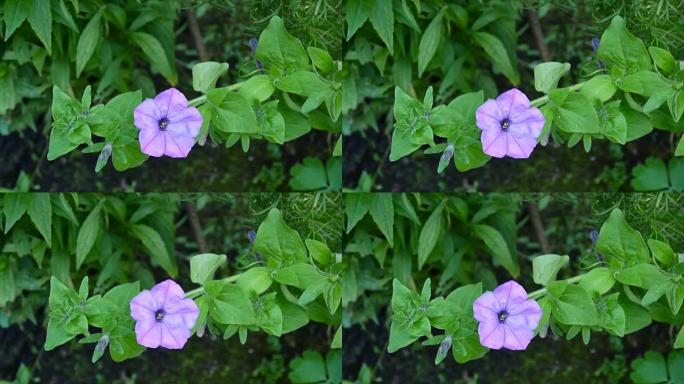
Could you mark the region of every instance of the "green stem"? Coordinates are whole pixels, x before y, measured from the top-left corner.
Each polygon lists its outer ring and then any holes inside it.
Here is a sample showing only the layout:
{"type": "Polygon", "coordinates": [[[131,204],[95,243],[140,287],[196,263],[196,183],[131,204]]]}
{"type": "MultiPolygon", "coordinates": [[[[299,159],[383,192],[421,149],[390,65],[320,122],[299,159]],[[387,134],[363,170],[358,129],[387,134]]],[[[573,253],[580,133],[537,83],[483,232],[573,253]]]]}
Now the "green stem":
{"type": "MultiPolygon", "coordinates": [[[[534,107],[538,107],[544,104],[549,101],[549,96],[547,95],[542,97],[535,99],[531,101],[531,105],[534,107]]],[[[575,84],[567,88],[568,89],[572,92],[573,91],[579,90],[586,82],[580,82],[582,83],[575,84]]]]}
{"type": "MultiPolygon", "coordinates": [[[[543,296],[547,293],[547,288],[543,288],[532,292],[528,294],[528,299],[535,299],[539,298],[543,296]]],[[[579,282],[585,275],[586,274],[582,274],[570,278],[565,280],[568,284],[573,284],[579,282]]]]}
{"type": "MultiPolygon", "coordinates": [[[[185,297],[188,298],[194,298],[199,296],[204,293],[204,286],[200,287],[192,290],[185,293],[185,297]]],[[[242,274],[238,274],[231,276],[218,280],[228,283],[232,283],[238,280],[241,275],[242,274]]]]}
{"type": "MultiPolygon", "coordinates": [[[[190,106],[197,106],[204,103],[207,99],[207,95],[203,95],[193,99],[188,102],[190,106]]],[[[230,91],[235,91],[239,90],[244,83],[245,82],[239,82],[226,87],[224,88],[226,88],[230,91]]]]}

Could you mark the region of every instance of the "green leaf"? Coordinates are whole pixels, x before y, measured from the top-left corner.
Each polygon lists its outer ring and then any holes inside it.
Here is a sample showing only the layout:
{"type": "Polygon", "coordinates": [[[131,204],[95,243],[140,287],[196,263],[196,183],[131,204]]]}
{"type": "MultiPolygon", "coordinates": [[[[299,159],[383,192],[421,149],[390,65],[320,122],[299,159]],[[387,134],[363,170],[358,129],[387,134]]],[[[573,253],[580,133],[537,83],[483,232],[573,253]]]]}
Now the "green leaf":
{"type": "Polygon", "coordinates": [[[635,72],[639,70],[649,70],[651,67],[651,61],[647,51],[642,41],[627,31],[623,17],[615,16],[610,25],[603,33],[598,51],[598,58],[604,62],[608,68],[616,67],[622,75],[635,72]]]}
{"type": "Polygon", "coordinates": [[[508,246],[501,233],[496,229],[490,226],[482,224],[477,224],[472,226],[474,234],[481,239],[492,254],[495,261],[502,266],[514,277],[518,277],[520,272],[518,263],[512,254],[508,246]]]}
{"type": "Polygon", "coordinates": [[[210,299],[209,314],[216,322],[223,324],[227,324],[248,325],[254,323],[256,316],[251,302],[243,290],[236,285],[219,280],[205,282],[205,291],[210,299]]]}
{"type": "Polygon", "coordinates": [[[31,12],[28,17],[28,20],[32,28],[47,50],[50,56],[52,53],[52,46],[51,42],[52,38],[52,17],[50,0],[32,0],[32,5],[31,12]]]}
{"type": "Polygon", "coordinates": [[[92,56],[97,46],[100,36],[101,17],[102,13],[101,12],[97,12],[88,23],[83,30],[79,37],[76,50],[76,69],[77,77],[80,77],[81,73],[92,56]]]}
{"type": "Polygon", "coordinates": [[[652,96],[660,90],[668,88],[669,85],[661,76],[654,72],[650,71],[641,71],[628,75],[617,81],[617,87],[626,92],[633,93],[648,97],[652,96]]]}
{"type": "Polygon", "coordinates": [[[564,256],[553,254],[548,254],[535,257],[533,260],[533,279],[535,283],[545,286],[556,280],[556,276],[560,269],[569,263],[569,256],[565,255],[564,256]]]}
{"type": "Polygon", "coordinates": [[[364,216],[368,213],[372,195],[368,193],[349,193],[345,195],[345,210],[347,218],[347,226],[346,232],[349,233],[364,216]]]}
{"type": "Polygon", "coordinates": [[[260,225],[257,231],[257,235],[254,242],[254,250],[262,255],[266,260],[269,266],[274,268],[299,262],[307,261],[307,254],[305,246],[297,231],[289,227],[284,221],[281,213],[278,209],[274,208],[269,211],[267,218],[260,225]]]}
{"type": "Polygon", "coordinates": [[[318,352],[311,350],[306,350],[301,357],[297,357],[290,362],[290,371],[288,375],[289,380],[294,383],[319,383],[328,382],[327,379],[326,366],[322,355],[318,352]]]}
{"type": "Polygon", "coordinates": [[[534,69],[535,89],[540,92],[547,94],[552,90],[556,88],[560,79],[570,70],[571,66],[569,63],[549,62],[536,65],[534,69]]]}
{"type": "Polygon", "coordinates": [[[28,213],[31,220],[46,241],[48,248],[52,246],[51,236],[52,230],[52,209],[50,201],[50,195],[47,193],[34,193],[30,195],[31,201],[28,207],[28,213]]]}
{"type": "Polygon", "coordinates": [[[660,262],[663,266],[668,267],[673,265],[677,261],[677,257],[671,247],[666,243],[658,240],[652,239],[648,239],[647,243],[653,257],[660,262]]]}
{"type": "Polygon", "coordinates": [[[495,69],[504,74],[513,85],[516,85],[520,83],[520,76],[516,67],[516,63],[512,62],[502,42],[494,35],[484,32],[474,32],[473,37],[474,41],[485,50],[485,52],[493,63],[495,69]]]}
{"type": "Polygon", "coordinates": [[[209,90],[207,94],[207,99],[212,107],[212,126],[223,132],[232,133],[241,133],[248,134],[257,132],[257,121],[256,116],[248,100],[239,93],[233,92],[228,87],[209,90]]]}
{"type": "Polygon", "coordinates": [[[31,195],[27,193],[5,193],[3,199],[3,208],[5,219],[4,233],[7,234],[18,220],[25,214],[31,203],[31,195]]]}
{"type": "Polygon", "coordinates": [[[583,325],[592,326],[597,324],[598,316],[595,306],[590,295],[584,289],[577,285],[572,284],[568,285],[566,281],[559,281],[549,283],[549,292],[554,300],[554,306],[553,315],[560,323],[568,325],[583,325]]]}
{"type": "Polygon", "coordinates": [[[656,191],[668,189],[670,185],[668,175],[667,168],[663,160],[650,157],[646,159],[645,164],[639,164],[632,169],[633,178],[631,182],[632,188],[637,191],[656,191]]]}
{"type": "Polygon", "coordinates": [[[143,352],[145,351],[145,347],[137,343],[135,332],[130,332],[122,336],[114,337],[110,337],[109,344],[110,355],[115,362],[121,362],[125,360],[139,356],[143,352]]]}
{"type": "Polygon", "coordinates": [[[387,47],[392,56],[394,52],[393,47],[394,31],[394,16],[392,0],[376,0],[372,2],[371,11],[369,17],[371,24],[387,47]]]}
{"type": "Polygon", "coordinates": [[[324,75],[332,73],[334,70],[334,61],[331,55],[326,50],[315,47],[307,47],[307,52],[313,63],[318,70],[324,75]]]}
{"type": "Polygon", "coordinates": [[[675,151],[674,155],[680,157],[680,156],[684,156],[684,137],[683,135],[680,139],[675,151]]]}
{"type": "Polygon", "coordinates": [[[134,32],[130,34],[132,40],[137,46],[141,48],[154,68],[173,85],[178,83],[177,72],[176,74],[175,63],[170,62],[160,42],[152,35],[142,32],[134,32]]]}
{"type": "Polygon", "coordinates": [[[134,236],[140,240],[145,248],[150,254],[152,261],[163,268],[170,276],[174,277],[178,274],[177,265],[172,259],[167,250],[166,246],[159,233],[154,229],[148,226],[140,224],[135,224],[131,226],[131,230],[134,236]]]}
{"type": "Polygon", "coordinates": [[[615,285],[615,280],[611,271],[606,266],[593,269],[584,275],[580,281],[579,286],[589,293],[594,294],[602,295],[608,292],[615,285]]]}
{"type": "Polygon", "coordinates": [[[6,0],[3,9],[5,24],[5,33],[4,40],[8,41],[11,36],[22,24],[30,14],[32,2],[24,0],[6,0]]]}
{"type": "Polygon", "coordinates": [[[623,212],[617,208],[612,210],[609,219],[602,225],[597,242],[597,250],[604,254],[612,269],[619,266],[633,265],[639,263],[648,263],[650,258],[647,246],[640,233],[629,225],[626,221],[623,212]]]}
{"type": "Polygon", "coordinates": [[[193,256],[190,259],[190,276],[192,282],[202,285],[208,280],[212,279],[214,274],[217,269],[226,263],[227,259],[226,255],[220,254],[222,255],[207,253],[193,256]]]}
{"type": "Polygon", "coordinates": [[[583,94],[591,101],[595,101],[604,102],[610,99],[615,93],[617,89],[613,80],[609,75],[599,75],[591,78],[591,79],[584,83],[580,91],[583,94]]]}
{"type": "Polygon", "coordinates": [[[196,64],[192,67],[193,89],[198,92],[202,93],[206,93],[210,90],[215,88],[217,80],[228,71],[229,65],[228,63],[222,63],[210,61],[196,64]]]}
{"type": "Polygon", "coordinates": [[[369,212],[374,221],[389,243],[390,247],[393,247],[394,214],[394,210],[391,193],[374,193],[370,195],[370,201],[369,212]]]}
{"type": "Polygon", "coordinates": [[[305,244],[310,256],[319,263],[323,266],[327,266],[331,265],[335,263],[335,258],[329,248],[325,243],[316,240],[310,239],[306,239],[305,244]]]}
{"type": "Polygon", "coordinates": [[[663,355],[658,352],[651,351],[647,351],[642,358],[635,359],[631,364],[632,370],[630,378],[634,383],[639,384],[664,383],[669,382],[668,378],[667,367],[663,355]]]}
{"type": "Polygon", "coordinates": [[[443,223],[442,213],[445,203],[446,202],[441,202],[430,215],[421,229],[418,242],[418,268],[421,269],[427,259],[432,252],[437,242],[441,235],[443,223]]]}
{"type": "Polygon", "coordinates": [[[347,29],[346,40],[349,41],[360,27],[368,20],[374,3],[364,0],[348,0],[345,4],[345,11],[347,23],[347,29]]]}
{"type": "Polygon", "coordinates": [[[301,164],[297,164],[291,168],[291,177],[288,183],[293,190],[298,191],[308,191],[325,189],[328,185],[325,166],[320,159],[313,157],[306,157],[301,164]]]}
{"type": "Polygon", "coordinates": [[[435,54],[440,44],[440,40],[443,32],[442,29],[442,21],[447,8],[443,7],[442,9],[432,20],[421,37],[418,50],[418,74],[421,78],[425,70],[435,54]]]}
{"type": "Polygon", "coordinates": [[[584,94],[576,92],[570,92],[566,89],[558,89],[550,92],[549,97],[553,104],[554,116],[554,124],[561,130],[568,133],[591,134],[599,133],[599,122],[597,114],[592,104],[584,94]]]}
{"type": "Polygon", "coordinates": [[[252,103],[260,103],[266,101],[275,91],[271,78],[267,75],[257,75],[251,77],[243,83],[239,90],[239,93],[252,103]]]}
{"type": "Polygon", "coordinates": [[[278,77],[298,70],[305,70],[309,69],[309,59],[300,41],[286,31],[283,21],[279,16],[273,16],[269,23],[260,36],[256,52],[256,58],[263,63],[270,72],[278,77]]]}
{"type": "Polygon", "coordinates": [[[78,270],[93,247],[100,231],[101,222],[100,215],[101,210],[104,200],[101,200],[88,215],[81,226],[77,235],[76,248],[76,266],[78,270]]]}
{"type": "Polygon", "coordinates": [[[271,285],[273,280],[272,279],[271,272],[265,267],[252,267],[240,275],[236,283],[239,286],[244,290],[258,295],[266,291],[271,285]]]}
{"type": "Polygon", "coordinates": [[[673,74],[679,69],[679,65],[670,52],[664,49],[652,46],[648,50],[656,65],[659,68],[667,74],[673,74]]]}

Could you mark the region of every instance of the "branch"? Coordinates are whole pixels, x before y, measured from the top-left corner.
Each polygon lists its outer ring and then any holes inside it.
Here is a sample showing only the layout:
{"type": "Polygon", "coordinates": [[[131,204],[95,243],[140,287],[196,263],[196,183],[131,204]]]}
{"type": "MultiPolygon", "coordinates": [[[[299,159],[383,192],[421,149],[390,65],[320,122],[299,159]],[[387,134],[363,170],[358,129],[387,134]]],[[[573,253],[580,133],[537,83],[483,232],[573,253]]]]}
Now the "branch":
{"type": "Polygon", "coordinates": [[[197,243],[198,248],[201,253],[208,253],[208,248],[206,240],[204,236],[197,211],[197,205],[193,202],[188,202],[185,206],[189,221],[191,227],[195,238],[197,243]]]}
{"type": "Polygon", "coordinates": [[[527,13],[532,32],[534,36],[537,45],[539,49],[541,58],[545,62],[551,61],[551,56],[548,47],[545,42],[543,33],[538,15],[535,11],[528,11],[527,13]]]}
{"type": "Polygon", "coordinates": [[[192,10],[188,10],[184,13],[188,22],[189,28],[193,38],[195,47],[196,47],[200,61],[209,61],[210,59],[206,46],[204,45],[202,36],[197,19],[195,15],[192,10]]]}

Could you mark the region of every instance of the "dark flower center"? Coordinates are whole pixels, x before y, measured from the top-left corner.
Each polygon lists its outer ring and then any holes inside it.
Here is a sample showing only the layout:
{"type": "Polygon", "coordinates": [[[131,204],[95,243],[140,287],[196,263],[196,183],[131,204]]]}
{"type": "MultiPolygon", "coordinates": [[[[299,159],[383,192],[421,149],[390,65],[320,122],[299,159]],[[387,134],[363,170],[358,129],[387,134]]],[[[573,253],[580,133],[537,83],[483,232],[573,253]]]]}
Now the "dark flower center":
{"type": "Polygon", "coordinates": [[[158,309],[155,314],[155,318],[157,322],[161,322],[163,319],[165,315],[165,311],[162,309],[158,309]]]}
{"type": "Polygon", "coordinates": [[[163,118],[159,120],[159,129],[164,131],[169,123],[168,119],[164,118],[163,118]]]}
{"type": "Polygon", "coordinates": [[[508,316],[508,312],[504,310],[498,313],[498,319],[500,323],[505,323],[505,321],[508,316]]]}
{"type": "Polygon", "coordinates": [[[500,123],[502,129],[505,130],[509,128],[511,124],[511,123],[510,119],[506,118],[504,118],[500,123]]]}

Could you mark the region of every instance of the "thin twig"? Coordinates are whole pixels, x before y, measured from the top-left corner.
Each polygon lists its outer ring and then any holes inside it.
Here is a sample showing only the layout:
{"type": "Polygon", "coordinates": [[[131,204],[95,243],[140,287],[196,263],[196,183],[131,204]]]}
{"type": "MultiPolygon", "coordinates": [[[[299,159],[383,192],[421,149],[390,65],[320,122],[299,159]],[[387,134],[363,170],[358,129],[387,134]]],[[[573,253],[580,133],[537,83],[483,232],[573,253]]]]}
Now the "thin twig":
{"type": "Polygon", "coordinates": [[[198,248],[201,253],[208,253],[208,248],[206,240],[204,236],[199,217],[196,204],[193,202],[187,202],[185,205],[186,211],[188,215],[189,222],[196,240],[198,248]]]}
{"type": "Polygon", "coordinates": [[[543,61],[546,62],[551,60],[551,56],[547,45],[544,40],[544,36],[538,15],[535,11],[528,11],[527,13],[532,32],[534,36],[535,40],[540,52],[540,55],[543,61]]]}
{"type": "Polygon", "coordinates": [[[210,59],[207,49],[203,41],[203,38],[200,30],[198,21],[193,11],[188,9],[185,13],[186,18],[188,22],[189,28],[193,38],[195,47],[196,47],[200,61],[209,61],[210,59]]]}
{"type": "Polygon", "coordinates": [[[544,228],[541,217],[539,209],[535,203],[531,202],[528,205],[528,209],[530,216],[531,221],[536,233],[537,238],[540,244],[541,249],[544,254],[550,253],[551,249],[545,234],[544,228]]]}

